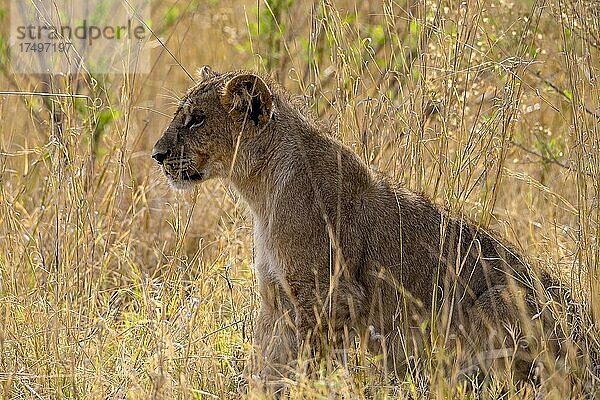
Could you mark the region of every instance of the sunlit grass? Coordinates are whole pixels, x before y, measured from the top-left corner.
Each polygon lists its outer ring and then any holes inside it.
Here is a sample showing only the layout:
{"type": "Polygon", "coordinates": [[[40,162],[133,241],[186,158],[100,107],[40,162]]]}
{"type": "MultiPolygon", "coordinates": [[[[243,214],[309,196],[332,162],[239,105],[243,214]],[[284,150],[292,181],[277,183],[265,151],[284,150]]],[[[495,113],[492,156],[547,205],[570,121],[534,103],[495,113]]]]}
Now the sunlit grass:
{"type": "MultiPolygon", "coordinates": [[[[77,83],[62,76],[48,77],[14,75],[4,52],[1,56],[0,91],[18,93],[0,96],[0,394],[5,398],[57,399],[66,398],[235,398],[248,351],[258,299],[252,265],[251,221],[239,199],[221,182],[208,182],[192,194],[171,191],[148,154],[168,122],[177,100],[193,82],[177,63],[190,72],[207,63],[219,70],[247,68],[270,72],[294,94],[302,95],[315,114],[372,167],[433,198],[439,204],[498,232],[574,288],[575,298],[586,308],[579,327],[583,351],[600,348],[592,316],[600,311],[598,270],[600,221],[600,109],[598,8],[593,2],[494,1],[490,2],[427,1],[414,3],[380,2],[269,2],[194,2],[158,1],[153,10],[154,27],[176,60],[158,46],[153,55],[158,62],[150,75],[98,77],[98,86],[81,76],[80,93],[90,99],[29,95],[22,92],[74,92],[77,83]],[[101,116],[110,119],[100,133],[96,128],[101,116]],[[63,116],[58,127],[51,110],[63,116]]],[[[404,376],[392,382],[383,378],[377,362],[358,348],[352,350],[350,375],[330,360],[323,363],[317,379],[301,374],[288,382],[292,398],[475,398],[476,394],[454,384],[445,373],[444,349],[427,348],[404,376]]],[[[547,398],[581,398],[584,387],[598,383],[597,373],[583,364],[570,366],[571,383],[550,381],[547,398]]],[[[533,398],[532,390],[512,393],[511,398],[533,398]]],[[[572,329],[567,315],[557,315],[566,330],[572,329]]]]}

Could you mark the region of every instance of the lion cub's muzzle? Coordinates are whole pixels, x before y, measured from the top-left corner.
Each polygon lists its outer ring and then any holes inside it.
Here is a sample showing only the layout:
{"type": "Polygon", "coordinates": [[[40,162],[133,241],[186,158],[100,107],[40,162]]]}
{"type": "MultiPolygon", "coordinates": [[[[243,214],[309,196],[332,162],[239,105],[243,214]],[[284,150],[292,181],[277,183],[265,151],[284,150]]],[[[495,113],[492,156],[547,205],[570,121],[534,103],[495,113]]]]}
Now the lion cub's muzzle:
{"type": "Polygon", "coordinates": [[[201,160],[195,160],[184,155],[173,156],[172,152],[169,150],[160,151],[155,147],[152,153],[152,158],[156,160],[162,167],[164,173],[173,183],[182,182],[200,182],[205,178],[205,174],[201,164],[205,164],[206,160],[203,156],[201,160]]]}

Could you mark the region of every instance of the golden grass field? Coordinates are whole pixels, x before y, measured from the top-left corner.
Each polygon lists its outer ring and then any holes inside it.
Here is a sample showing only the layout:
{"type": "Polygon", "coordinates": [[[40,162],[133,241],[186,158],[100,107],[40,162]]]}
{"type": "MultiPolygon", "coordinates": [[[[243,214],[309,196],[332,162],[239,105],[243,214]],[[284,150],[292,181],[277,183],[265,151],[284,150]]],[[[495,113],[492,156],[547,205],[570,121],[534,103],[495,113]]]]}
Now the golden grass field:
{"type": "MultiPolygon", "coordinates": [[[[550,0],[300,1],[166,0],[153,2],[152,27],[163,42],[152,51],[153,67],[148,75],[96,76],[47,76],[15,74],[6,50],[7,0],[0,1],[0,92],[0,260],[0,396],[5,399],[185,399],[238,398],[237,387],[248,351],[258,300],[253,265],[251,220],[243,203],[225,182],[209,181],[190,194],[171,190],[150,156],[151,148],[168,124],[179,99],[194,82],[187,76],[206,63],[217,70],[252,69],[271,74],[291,92],[300,96],[343,142],[351,146],[368,164],[415,190],[424,192],[442,206],[491,228],[573,287],[576,300],[582,304],[581,350],[599,349],[600,123],[600,3],[592,0],[550,0]],[[79,93],[87,98],[57,97],[51,93],[79,93]]],[[[371,359],[354,358],[349,375],[327,363],[316,380],[300,376],[289,382],[291,398],[477,398],[477,394],[451,385],[440,367],[439,354],[429,352],[397,382],[383,381],[371,359]]],[[[599,374],[583,364],[570,366],[570,381],[548,385],[546,399],[595,397],[599,374]]],[[[512,391],[502,398],[533,398],[532,390],[512,391]]]]}

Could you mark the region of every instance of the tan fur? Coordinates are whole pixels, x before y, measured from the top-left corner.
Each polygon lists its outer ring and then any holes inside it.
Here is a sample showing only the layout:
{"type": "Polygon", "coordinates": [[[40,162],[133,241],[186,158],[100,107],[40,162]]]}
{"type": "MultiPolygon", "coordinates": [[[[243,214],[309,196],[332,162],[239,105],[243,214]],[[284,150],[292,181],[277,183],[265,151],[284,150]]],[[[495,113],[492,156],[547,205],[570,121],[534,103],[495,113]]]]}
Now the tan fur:
{"type": "Polygon", "coordinates": [[[542,311],[533,289],[537,282],[546,285],[553,283],[545,273],[535,281],[528,265],[513,249],[467,221],[450,217],[427,199],[375,174],[347,147],[324,132],[306,110],[270,79],[245,71],[219,74],[205,67],[200,71],[201,81],[185,96],[170,126],[156,144],[153,153],[174,186],[183,187],[215,177],[228,179],[247,203],[254,217],[255,265],[262,302],[256,321],[252,373],[269,383],[288,375],[303,348],[320,357],[326,349],[343,351],[352,337],[358,337],[373,353],[384,353],[388,369],[401,368],[407,355],[403,344],[439,336],[449,349],[462,349],[457,365],[467,371],[513,360],[522,379],[530,373],[532,355],[541,350],[539,325],[542,318],[531,319],[542,311]],[[510,337],[508,328],[518,325],[521,333],[517,343],[510,337]],[[528,344],[527,353],[518,348],[523,342],[528,344]]]}

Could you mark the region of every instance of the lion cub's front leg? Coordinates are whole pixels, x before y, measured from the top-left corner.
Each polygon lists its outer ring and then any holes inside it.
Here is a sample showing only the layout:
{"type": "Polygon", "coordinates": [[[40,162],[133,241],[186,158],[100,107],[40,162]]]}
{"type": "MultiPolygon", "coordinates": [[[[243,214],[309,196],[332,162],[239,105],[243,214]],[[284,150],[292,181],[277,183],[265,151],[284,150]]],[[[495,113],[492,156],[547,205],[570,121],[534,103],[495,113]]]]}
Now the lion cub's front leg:
{"type": "Polygon", "coordinates": [[[268,288],[261,288],[261,306],[255,324],[253,340],[253,350],[248,364],[244,373],[251,384],[269,392],[279,392],[284,386],[284,381],[295,368],[294,364],[298,357],[297,334],[294,323],[295,313],[291,305],[282,297],[274,297],[278,291],[273,286],[268,288]]]}

